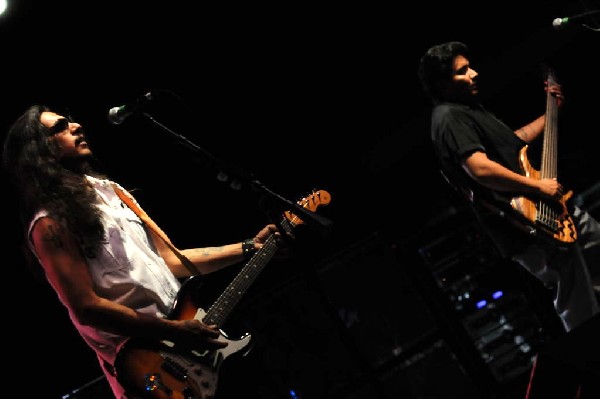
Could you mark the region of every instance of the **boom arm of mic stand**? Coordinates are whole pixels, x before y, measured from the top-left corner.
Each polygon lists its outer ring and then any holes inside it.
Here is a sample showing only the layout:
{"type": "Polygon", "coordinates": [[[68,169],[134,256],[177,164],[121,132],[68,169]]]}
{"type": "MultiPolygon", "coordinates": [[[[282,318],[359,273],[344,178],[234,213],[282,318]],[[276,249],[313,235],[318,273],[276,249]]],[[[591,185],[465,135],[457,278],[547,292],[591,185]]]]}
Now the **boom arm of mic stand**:
{"type": "Polygon", "coordinates": [[[305,224],[316,229],[324,236],[330,232],[333,222],[315,212],[309,211],[293,201],[289,201],[280,195],[267,188],[261,183],[251,174],[241,170],[241,169],[225,163],[198,146],[182,135],[176,132],[154,119],[150,114],[143,112],[143,115],[163,130],[174,136],[181,143],[207,159],[220,170],[225,170],[235,175],[237,180],[246,182],[252,187],[275,201],[283,210],[288,210],[298,216],[305,224]]]}
{"type": "Polygon", "coordinates": [[[242,180],[249,181],[254,177],[249,176],[244,172],[224,162],[192,142],[184,136],[174,131],[157,120],[146,112],[140,113],[147,118],[153,123],[161,128],[161,129],[175,137],[179,142],[195,152],[195,153],[200,155],[203,159],[207,160],[221,172],[226,171],[228,173],[232,173],[238,176],[244,176],[242,180]]]}

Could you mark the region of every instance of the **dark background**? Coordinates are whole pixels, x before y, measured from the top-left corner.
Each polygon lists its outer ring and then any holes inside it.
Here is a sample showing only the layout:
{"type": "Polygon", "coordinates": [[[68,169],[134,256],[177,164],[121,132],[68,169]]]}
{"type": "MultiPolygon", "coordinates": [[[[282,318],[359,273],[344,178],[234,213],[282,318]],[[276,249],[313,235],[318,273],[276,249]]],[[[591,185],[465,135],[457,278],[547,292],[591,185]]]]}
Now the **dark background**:
{"type": "MultiPolygon", "coordinates": [[[[323,235],[319,229],[302,229],[299,258],[268,269],[257,287],[263,289],[284,286],[287,279],[330,262],[374,233],[393,246],[432,227],[447,207],[451,193],[439,174],[428,143],[429,104],[420,88],[416,73],[419,58],[431,44],[457,39],[471,46],[473,67],[480,73],[480,88],[487,106],[514,128],[531,121],[545,110],[541,63],[553,65],[567,99],[560,118],[559,178],[578,195],[598,183],[599,158],[597,152],[600,33],[575,23],[557,31],[552,25],[553,18],[571,16],[600,7],[597,1],[563,1],[447,3],[422,2],[392,6],[356,4],[229,5],[135,2],[49,2],[14,0],[0,20],[3,77],[0,133],[31,103],[40,102],[65,108],[87,129],[89,140],[107,173],[129,188],[137,188],[137,199],[180,247],[218,245],[252,236],[274,212],[279,215],[278,203],[262,189],[294,202],[316,189],[329,191],[333,200],[318,211],[334,223],[331,233],[323,235]],[[144,110],[170,129],[169,133],[138,113],[118,125],[111,125],[106,118],[109,108],[129,103],[148,92],[157,94],[144,110]],[[224,183],[215,177],[225,169],[229,178],[224,183]],[[241,181],[241,190],[230,189],[233,180],[241,181]],[[193,145],[182,145],[182,136],[193,145]]],[[[6,318],[8,342],[22,349],[13,370],[28,373],[38,397],[57,398],[100,375],[95,360],[71,328],[66,314],[48,287],[32,278],[18,250],[20,240],[12,196],[6,194],[5,219],[6,318]]],[[[340,286],[347,283],[343,266],[335,276],[340,286]]],[[[599,14],[586,19],[587,24],[598,29],[599,14]]],[[[377,286],[363,286],[359,289],[376,293],[377,286]]],[[[368,266],[355,271],[368,276],[368,266]]],[[[269,313],[259,314],[268,325],[269,313]]]]}

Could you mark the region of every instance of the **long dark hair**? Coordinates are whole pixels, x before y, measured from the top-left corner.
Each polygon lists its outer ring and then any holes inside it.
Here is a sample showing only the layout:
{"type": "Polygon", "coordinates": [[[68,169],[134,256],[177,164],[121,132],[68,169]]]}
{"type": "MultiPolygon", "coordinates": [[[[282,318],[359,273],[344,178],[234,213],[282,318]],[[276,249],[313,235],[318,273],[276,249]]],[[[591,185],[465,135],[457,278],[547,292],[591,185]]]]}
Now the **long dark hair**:
{"type": "Polygon", "coordinates": [[[95,205],[98,201],[95,192],[88,183],[85,174],[102,177],[100,173],[94,171],[91,166],[92,158],[76,165],[63,163],[58,156],[57,148],[50,136],[50,129],[41,123],[40,117],[43,112],[51,111],[50,107],[43,105],[32,105],[9,128],[3,147],[3,164],[9,178],[13,184],[17,194],[24,241],[31,218],[41,209],[45,209],[55,218],[59,220],[77,236],[88,252],[92,253],[103,237],[103,228],[98,209],[95,205]]]}

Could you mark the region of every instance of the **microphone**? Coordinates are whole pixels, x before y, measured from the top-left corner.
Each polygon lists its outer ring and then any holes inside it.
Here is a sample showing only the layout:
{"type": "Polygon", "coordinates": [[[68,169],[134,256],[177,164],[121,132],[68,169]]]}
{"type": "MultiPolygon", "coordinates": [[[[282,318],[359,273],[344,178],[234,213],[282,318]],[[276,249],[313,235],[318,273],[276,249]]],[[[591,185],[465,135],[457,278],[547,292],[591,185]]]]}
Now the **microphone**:
{"type": "Polygon", "coordinates": [[[116,125],[121,123],[129,116],[145,107],[147,103],[154,99],[155,97],[154,93],[148,92],[131,103],[111,108],[108,113],[108,118],[109,122],[116,125]]]}
{"type": "Polygon", "coordinates": [[[565,25],[575,23],[582,19],[583,19],[589,16],[600,12],[600,10],[594,10],[583,13],[570,17],[558,18],[554,19],[552,24],[555,29],[559,29],[563,27],[565,25]]]}

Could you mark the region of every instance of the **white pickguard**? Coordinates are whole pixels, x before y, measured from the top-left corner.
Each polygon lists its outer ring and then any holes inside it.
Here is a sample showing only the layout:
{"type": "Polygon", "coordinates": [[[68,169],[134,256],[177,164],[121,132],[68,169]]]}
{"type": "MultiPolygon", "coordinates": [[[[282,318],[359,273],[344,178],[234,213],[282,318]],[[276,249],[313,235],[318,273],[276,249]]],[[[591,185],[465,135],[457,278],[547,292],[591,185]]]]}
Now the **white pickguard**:
{"type": "MultiPolygon", "coordinates": [[[[150,390],[162,390],[167,391],[171,388],[164,382],[170,379],[163,373],[168,373],[172,376],[177,375],[179,379],[184,379],[186,384],[198,399],[210,398],[214,397],[217,387],[219,370],[224,360],[231,355],[238,352],[247,347],[251,339],[251,335],[247,334],[236,340],[229,339],[222,330],[218,341],[228,343],[226,347],[214,351],[200,350],[190,350],[183,353],[171,350],[175,346],[172,341],[162,340],[161,343],[168,348],[160,353],[163,359],[163,366],[160,373],[152,375],[152,380],[148,381],[146,385],[151,387],[150,390]]],[[[204,310],[199,308],[194,318],[201,321],[206,314],[204,310]]]]}

